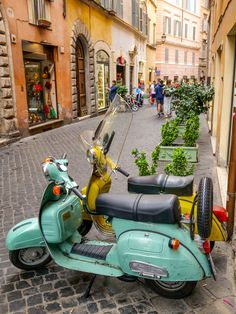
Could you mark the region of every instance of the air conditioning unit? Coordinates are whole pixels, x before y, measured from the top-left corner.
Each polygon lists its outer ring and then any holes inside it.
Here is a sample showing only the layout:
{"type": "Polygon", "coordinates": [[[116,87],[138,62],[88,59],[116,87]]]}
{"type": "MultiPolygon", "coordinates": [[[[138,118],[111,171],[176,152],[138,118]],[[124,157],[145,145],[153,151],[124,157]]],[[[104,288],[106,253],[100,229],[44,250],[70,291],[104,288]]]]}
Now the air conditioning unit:
{"type": "Polygon", "coordinates": [[[38,21],[38,26],[46,28],[50,27],[51,23],[51,21],[45,19],[39,18],[38,21]]]}

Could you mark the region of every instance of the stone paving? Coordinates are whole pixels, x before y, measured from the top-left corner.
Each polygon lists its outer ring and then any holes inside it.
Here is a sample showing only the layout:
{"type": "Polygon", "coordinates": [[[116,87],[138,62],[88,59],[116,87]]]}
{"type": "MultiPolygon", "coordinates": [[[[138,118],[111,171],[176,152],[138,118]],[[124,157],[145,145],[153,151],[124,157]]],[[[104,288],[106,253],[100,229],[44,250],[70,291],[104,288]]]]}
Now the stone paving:
{"type": "MultiPolygon", "coordinates": [[[[233,279],[233,263],[230,244],[218,243],[214,249],[213,256],[217,270],[217,281],[210,279],[199,282],[194,292],[190,297],[180,300],[169,300],[159,296],[140,282],[130,283],[124,283],[114,278],[98,277],[93,286],[91,295],[87,300],[82,295],[92,275],[68,270],[51,263],[48,267],[35,271],[24,272],[11,266],[5,246],[5,238],[8,230],[16,223],[23,219],[37,215],[43,190],[47,183],[41,169],[41,163],[44,158],[49,155],[60,157],[64,152],[68,152],[69,166],[69,171],[81,187],[87,183],[90,168],[78,143],[78,134],[85,129],[93,129],[101,118],[97,117],[76,123],[24,139],[0,150],[0,216],[1,220],[0,229],[0,281],[1,285],[0,304],[0,314],[12,313],[19,314],[38,314],[49,313],[82,314],[89,313],[124,314],[146,313],[150,314],[163,313],[220,313],[236,313],[235,294],[233,279]]],[[[136,147],[149,153],[160,140],[160,127],[165,119],[157,119],[155,107],[146,106],[135,113],[129,135],[120,160],[121,167],[136,176],[137,170],[130,153],[131,149],[136,147]]],[[[214,203],[221,203],[218,183],[216,178],[215,161],[211,151],[210,140],[207,129],[206,123],[203,116],[200,138],[198,142],[200,147],[200,161],[197,166],[195,183],[197,184],[202,175],[207,175],[213,177],[214,187],[214,203]]],[[[112,192],[125,192],[127,188],[126,178],[118,174],[118,179],[113,181],[112,192]]],[[[99,237],[95,230],[91,230],[90,236],[99,237]]]]}

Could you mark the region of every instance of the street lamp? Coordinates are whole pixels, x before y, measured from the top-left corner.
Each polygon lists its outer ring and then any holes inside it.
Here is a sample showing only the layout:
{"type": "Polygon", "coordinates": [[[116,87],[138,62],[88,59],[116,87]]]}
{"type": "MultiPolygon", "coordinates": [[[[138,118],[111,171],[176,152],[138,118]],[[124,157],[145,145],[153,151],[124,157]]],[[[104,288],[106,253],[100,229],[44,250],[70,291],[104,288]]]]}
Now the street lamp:
{"type": "Polygon", "coordinates": [[[166,35],[163,33],[161,37],[161,41],[157,41],[157,45],[161,45],[165,43],[166,41],[166,35]]]}

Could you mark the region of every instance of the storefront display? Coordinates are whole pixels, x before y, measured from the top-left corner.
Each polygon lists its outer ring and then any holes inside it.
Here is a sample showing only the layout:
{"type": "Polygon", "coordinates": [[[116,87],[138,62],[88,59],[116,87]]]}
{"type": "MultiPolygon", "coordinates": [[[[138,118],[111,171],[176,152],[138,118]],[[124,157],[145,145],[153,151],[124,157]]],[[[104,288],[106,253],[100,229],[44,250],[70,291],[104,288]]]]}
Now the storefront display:
{"type": "Polygon", "coordinates": [[[109,77],[109,56],[103,50],[99,50],[97,54],[97,80],[98,106],[98,110],[105,109],[108,105],[109,104],[108,99],[109,77]]]}
{"type": "Polygon", "coordinates": [[[57,106],[56,95],[55,80],[54,63],[52,59],[52,47],[45,47],[38,44],[27,43],[23,44],[24,60],[25,71],[26,85],[28,108],[29,116],[29,126],[45,122],[53,119],[57,119],[57,106]]]}

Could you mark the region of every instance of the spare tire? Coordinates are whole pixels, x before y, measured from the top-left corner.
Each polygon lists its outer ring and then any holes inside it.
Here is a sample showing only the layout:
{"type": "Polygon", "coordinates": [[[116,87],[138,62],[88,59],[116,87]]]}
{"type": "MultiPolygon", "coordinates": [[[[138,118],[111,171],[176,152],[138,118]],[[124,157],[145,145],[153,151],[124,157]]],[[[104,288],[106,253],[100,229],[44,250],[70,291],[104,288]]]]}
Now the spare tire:
{"type": "Polygon", "coordinates": [[[201,238],[207,239],[210,235],[211,234],[212,222],[213,200],[213,186],[212,179],[207,177],[203,177],[200,181],[198,188],[198,192],[197,211],[197,222],[198,232],[201,238]]]}

